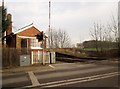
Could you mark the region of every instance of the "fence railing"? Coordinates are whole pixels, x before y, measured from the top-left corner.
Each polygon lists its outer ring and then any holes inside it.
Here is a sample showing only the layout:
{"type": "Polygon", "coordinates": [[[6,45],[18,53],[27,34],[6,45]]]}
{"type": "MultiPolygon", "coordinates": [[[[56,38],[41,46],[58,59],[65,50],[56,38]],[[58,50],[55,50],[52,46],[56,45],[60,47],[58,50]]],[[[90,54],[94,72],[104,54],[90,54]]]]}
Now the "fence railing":
{"type": "Polygon", "coordinates": [[[7,67],[20,66],[20,55],[26,54],[30,54],[31,50],[29,49],[24,48],[20,49],[14,48],[2,48],[2,65],[3,67],[7,67]]]}

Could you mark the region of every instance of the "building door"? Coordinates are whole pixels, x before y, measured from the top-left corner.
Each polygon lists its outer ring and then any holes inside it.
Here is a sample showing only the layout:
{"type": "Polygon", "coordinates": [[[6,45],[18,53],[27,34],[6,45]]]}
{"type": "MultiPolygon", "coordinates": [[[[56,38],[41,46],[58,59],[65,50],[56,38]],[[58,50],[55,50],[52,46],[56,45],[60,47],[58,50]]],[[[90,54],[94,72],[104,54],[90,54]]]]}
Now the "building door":
{"type": "Polygon", "coordinates": [[[33,53],[33,59],[34,61],[32,62],[37,63],[38,61],[38,52],[36,51],[34,52],[33,53]]]}
{"type": "Polygon", "coordinates": [[[32,55],[31,59],[32,57],[32,64],[38,63],[42,63],[42,57],[43,59],[42,52],[40,51],[32,51],[31,55],[32,55]]]}

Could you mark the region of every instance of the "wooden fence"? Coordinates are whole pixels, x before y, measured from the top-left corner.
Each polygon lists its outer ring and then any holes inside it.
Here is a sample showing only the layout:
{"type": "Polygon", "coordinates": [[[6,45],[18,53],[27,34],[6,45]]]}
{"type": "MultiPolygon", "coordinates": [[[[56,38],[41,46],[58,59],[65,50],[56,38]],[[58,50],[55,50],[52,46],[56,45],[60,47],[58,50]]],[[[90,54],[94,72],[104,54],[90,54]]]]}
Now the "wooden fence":
{"type": "Polygon", "coordinates": [[[24,49],[23,47],[23,49],[9,48],[2,48],[2,66],[5,67],[9,67],[20,66],[20,55],[23,54],[29,54],[30,52],[30,50],[28,49],[24,49]]]}

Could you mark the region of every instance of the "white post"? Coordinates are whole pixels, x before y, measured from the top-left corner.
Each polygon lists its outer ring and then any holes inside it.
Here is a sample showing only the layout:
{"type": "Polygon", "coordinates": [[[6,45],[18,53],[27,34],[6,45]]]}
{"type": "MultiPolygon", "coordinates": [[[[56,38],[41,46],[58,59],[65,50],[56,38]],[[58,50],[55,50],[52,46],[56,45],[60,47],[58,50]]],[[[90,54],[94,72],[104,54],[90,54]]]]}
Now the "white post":
{"type": "MultiPolygon", "coordinates": [[[[38,49],[38,61],[41,61],[40,60],[40,53],[38,49]]],[[[39,63],[40,62],[38,62],[38,63],[39,63]]]]}
{"type": "Polygon", "coordinates": [[[31,54],[32,58],[31,56],[32,60],[31,62],[33,65],[33,51],[31,52],[32,56],[31,54]]]}
{"type": "Polygon", "coordinates": [[[47,52],[43,51],[43,65],[45,65],[46,61],[45,63],[46,57],[45,58],[46,54],[46,53],[47,52]]]}

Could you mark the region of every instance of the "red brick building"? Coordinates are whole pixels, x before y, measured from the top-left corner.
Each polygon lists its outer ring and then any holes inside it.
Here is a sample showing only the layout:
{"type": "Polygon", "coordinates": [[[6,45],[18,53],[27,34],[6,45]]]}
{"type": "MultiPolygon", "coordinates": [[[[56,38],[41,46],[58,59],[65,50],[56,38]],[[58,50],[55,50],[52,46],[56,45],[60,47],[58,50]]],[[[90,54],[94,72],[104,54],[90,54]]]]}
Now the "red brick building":
{"type": "MultiPolygon", "coordinates": [[[[38,43],[38,38],[37,40],[36,35],[41,33],[43,31],[41,31],[32,24],[31,24],[20,29],[13,33],[12,30],[12,23],[11,23],[6,32],[6,34],[4,38],[6,39],[6,47],[10,48],[14,48],[22,50],[24,50],[24,52],[23,54],[21,50],[22,55],[21,53],[20,58],[20,64],[21,66],[33,64],[38,63],[53,63],[51,62],[50,53],[48,52],[46,52],[46,40],[47,36],[46,36],[44,32],[43,34],[43,40],[39,42],[38,43]]],[[[9,14],[10,19],[11,19],[11,15],[9,14]]]]}
{"type": "MultiPolygon", "coordinates": [[[[36,35],[41,33],[43,31],[41,31],[32,24],[31,24],[20,29],[13,33],[12,30],[12,22],[9,27],[8,28],[8,29],[5,34],[5,37],[4,37],[6,41],[6,47],[11,48],[15,48],[26,51],[20,55],[20,60],[20,65],[24,65],[24,63],[21,63],[22,62],[26,62],[25,65],[33,64],[38,63],[44,63],[42,62],[47,63],[45,62],[50,63],[50,58],[46,58],[46,54],[47,56],[48,52],[46,52],[46,40],[47,36],[46,36],[44,32],[43,34],[43,40],[39,42],[38,43],[38,38],[37,40],[36,35]],[[27,52],[29,49],[29,53],[27,52]]],[[[9,13],[9,17],[11,20],[11,16],[9,13]]]]}
{"type": "Polygon", "coordinates": [[[46,53],[45,48],[46,50],[46,38],[48,37],[44,36],[43,37],[43,41],[38,42],[38,38],[37,40],[36,35],[41,33],[41,31],[40,31],[34,26],[33,25],[33,24],[30,25],[20,29],[14,33],[15,37],[15,42],[12,43],[15,43],[15,47],[19,49],[30,49],[31,53],[30,52],[31,56],[30,54],[31,64],[37,63],[41,62],[39,63],[42,63],[42,60],[39,60],[44,58],[40,58],[40,57],[44,56],[42,54],[44,48],[44,53],[46,53]],[[41,56],[40,55],[41,53],[41,56]]]}

